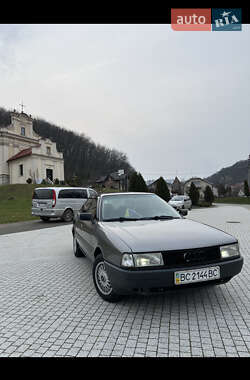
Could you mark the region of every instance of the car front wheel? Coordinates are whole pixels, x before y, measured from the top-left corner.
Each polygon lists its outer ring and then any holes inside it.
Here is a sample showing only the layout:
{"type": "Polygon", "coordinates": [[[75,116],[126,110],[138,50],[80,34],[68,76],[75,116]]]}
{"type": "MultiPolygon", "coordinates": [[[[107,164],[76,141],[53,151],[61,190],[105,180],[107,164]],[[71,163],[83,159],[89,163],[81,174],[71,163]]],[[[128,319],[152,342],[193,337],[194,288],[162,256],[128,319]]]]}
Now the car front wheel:
{"type": "Polygon", "coordinates": [[[117,302],[122,299],[122,296],[115,293],[112,288],[107,272],[105,268],[105,263],[103,257],[99,254],[96,258],[93,267],[93,272],[92,272],[94,284],[96,289],[98,293],[105,301],[112,302],[117,302]]]}

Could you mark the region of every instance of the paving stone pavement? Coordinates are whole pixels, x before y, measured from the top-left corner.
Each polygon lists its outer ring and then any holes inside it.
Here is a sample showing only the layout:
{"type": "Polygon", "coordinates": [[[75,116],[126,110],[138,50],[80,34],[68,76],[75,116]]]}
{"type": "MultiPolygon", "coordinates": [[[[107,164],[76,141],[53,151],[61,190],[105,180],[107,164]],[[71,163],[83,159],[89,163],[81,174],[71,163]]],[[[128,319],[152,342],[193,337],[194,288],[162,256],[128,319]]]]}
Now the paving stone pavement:
{"type": "Polygon", "coordinates": [[[176,290],[154,296],[130,296],[116,304],[107,303],[99,297],[94,288],[91,272],[91,264],[87,259],[74,257],[72,251],[71,225],[0,236],[0,357],[23,357],[226,357],[249,357],[250,343],[250,209],[246,207],[223,205],[219,205],[208,209],[194,209],[189,213],[188,218],[212,225],[234,235],[239,239],[241,251],[245,261],[242,272],[228,283],[220,286],[206,286],[201,288],[176,290]]]}

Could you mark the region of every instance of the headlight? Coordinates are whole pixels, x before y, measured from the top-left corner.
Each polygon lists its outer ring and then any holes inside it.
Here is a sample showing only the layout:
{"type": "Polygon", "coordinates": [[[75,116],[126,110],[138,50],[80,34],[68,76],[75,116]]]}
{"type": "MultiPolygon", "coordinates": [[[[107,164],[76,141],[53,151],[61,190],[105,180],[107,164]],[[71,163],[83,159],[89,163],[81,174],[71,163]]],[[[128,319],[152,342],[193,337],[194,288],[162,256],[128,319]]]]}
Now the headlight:
{"type": "Polygon", "coordinates": [[[121,265],[125,267],[138,267],[153,266],[157,266],[164,265],[162,255],[159,251],[159,253],[152,253],[128,254],[126,253],[123,255],[121,265]]]}
{"type": "Polygon", "coordinates": [[[165,264],[163,262],[162,254],[160,252],[158,253],[133,254],[134,258],[135,266],[138,267],[153,266],[157,266],[165,264]]]}
{"type": "Polygon", "coordinates": [[[239,244],[237,243],[235,244],[234,244],[223,246],[220,247],[221,258],[223,259],[230,258],[235,256],[239,256],[240,255],[239,248],[239,244]]]}

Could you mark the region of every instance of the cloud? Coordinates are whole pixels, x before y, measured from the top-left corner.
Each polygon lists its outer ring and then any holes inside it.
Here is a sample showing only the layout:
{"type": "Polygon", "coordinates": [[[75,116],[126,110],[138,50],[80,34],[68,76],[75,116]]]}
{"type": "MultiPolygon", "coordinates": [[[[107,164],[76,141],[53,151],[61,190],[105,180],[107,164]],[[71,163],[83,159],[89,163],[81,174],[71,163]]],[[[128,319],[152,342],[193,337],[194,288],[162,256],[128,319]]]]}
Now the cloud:
{"type": "Polygon", "coordinates": [[[151,176],[176,172],[208,175],[219,169],[247,156],[249,152],[249,91],[248,87],[250,70],[249,27],[245,24],[242,32],[227,32],[223,33],[209,32],[174,32],[169,25],[0,25],[0,50],[1,106],[16,108],[22,98],[27,106],[27,112],[78,132],[83,132],[97,142],[124,151],[136,169],[151,176]]]}

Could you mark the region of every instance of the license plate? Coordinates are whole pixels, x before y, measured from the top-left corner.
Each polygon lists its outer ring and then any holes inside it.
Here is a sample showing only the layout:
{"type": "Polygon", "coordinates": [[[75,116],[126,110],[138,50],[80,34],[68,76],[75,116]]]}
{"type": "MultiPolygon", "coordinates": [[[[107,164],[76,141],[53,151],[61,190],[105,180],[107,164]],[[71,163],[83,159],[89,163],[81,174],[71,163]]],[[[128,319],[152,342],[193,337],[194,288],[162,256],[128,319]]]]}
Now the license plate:
{"type": "Polygon", "coordinates": [[[208,281],[218,279],[220,279],[220,269],[219,265],[214,267],[201,268],[194,270],[180,271],[176,272],[174,277],[175,285],[179,285],[193,283],[197,282],[208,281]]]}

